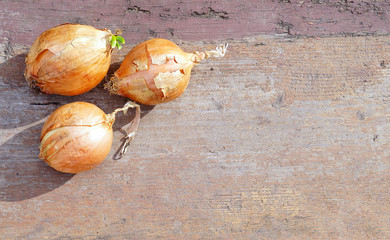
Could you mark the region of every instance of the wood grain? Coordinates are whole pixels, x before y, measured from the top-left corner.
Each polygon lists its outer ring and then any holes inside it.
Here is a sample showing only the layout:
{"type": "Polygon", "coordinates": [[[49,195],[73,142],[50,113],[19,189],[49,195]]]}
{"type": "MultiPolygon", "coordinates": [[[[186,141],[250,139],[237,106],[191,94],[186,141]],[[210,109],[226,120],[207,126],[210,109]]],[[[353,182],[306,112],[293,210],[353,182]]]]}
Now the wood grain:
{"type": "Polygon", "coordinates": [[[234,0],[212,1],[198,0],[190,1],[164,0],[152,1],[136,0],[72,1],[68,0],[62,1],[43,0],[39,1],[3,0],[0,4],[0,15],[2,20],[0,32],[0,42],[31,44],[38,34],[54,26],[67,22],[86,24],[99,28],[122,29],[128,42],[139,42],[151,37],[174,38],[178,40],[199,40],[203,41],[218,40],[247,37],[262,34],[281,34],[285,33],[294,36],[362,35],[381,35],[390,32],[389,16],[390,4],[389,0],[357,1],[333,0],[302,0],[298,1],[282,0],[254,0],[240,1],[234,0]]]}
{"type": "MultiPolygon", "coordinates": [[[[285,1],[267,1],[263,5],[252,2],[240,9],[216,7],[239,5],[235,1],[223,3],[196,1],[191,4],[178,4],[189,22],[208,34],[191,37],[191,29],[183,25],[173,28],[183,35],[168,36],[186,51],[213,49],[218,43],[228,40],[229,48],[225,57],[203,62],[194,68],[188,88],[182,96],[174,101],[153,107],[143,106],[141,123],[138,134],[124,158],[117,161],[113,160],[122,138],[119,128],[132,118],[132,113],[126,116],[120,115],[114,126],[114,143],[108,158],[95,169],[75,175],[58,173],[38,159],[39,134],[46,116],[63,104],[79,100],[94,103],[108,113],[127,102],[125,98],[109,95],[102,85],[83,95],[72,97],[44,95],[30,89],[23,77],[25,55],[38,30],[53,25],[56,12],[58,21],[81,15],[81,22],[94,24],[91,20],[98,7],[108,6],[110,1],[96,3],[90,14],[82,15],[86,2],[76,4],[63,2],[52,6],[50,1],[39,1],[47,12],[30,19],[26,9],[31,3],[1,1],[0,7],[4,21],[0,28],[3,36],[14,35],[1,44],[0,63],[0,233],[1,239],[390,239],[390,35],[378,33],[379,29],[387,29],[386,19],[373,25],[371,33],[365,36],[338,35],[347,31],[347,21],[334,22],[337,33],[327,32],[323,22],[322,37],[294,36],[294,27],[282,35],[277,29],[269,30],[260,24],[258,32],[251,32],[242,25],[232,32],[221,33],[213,40],[214,25],[204,29],[202,23],[214,22],[218,28],[228,21],[244,24],[257,14],[257,9],[274,6],[274,12],[283,11],[280,17],[299,18],[299,14],[289,15],[299,5],[285,1]],[[8,26],[16,23],[5,15],[14,12],[17,19],[29,19],[31,25],[15,25],[13,33],[8,26]],[[246,20],[231,19],[256,5],[246,20]],[[210,5],[217,13],[207,12],[210,5]],[[35,29],[29,35],[25,28],[35,29]],[[224,10],[230,18],[224,20],[224,10]],[[43,15],[49,20],[42,24],[43,15]],[[288,5],[290,10],[280,10],[288,5]],[[16,14],[23,11],[26,16],[16,14]],[[19,33],[26,38],[16,37],[19,33]]],[[[104,13],[120,9],[139,16],[132,18],[139,28],[137,40],[148,37],[146,23],[158,27],[153,17],[162,4],[157,2],[118,1],[121,7],[103,8],[104,13]]],[[[306,15],[326,15],[337,1],[300,1],[305,3],[306,15]]],[[[115,52],[109,77],[136,42],[129,41],[120,52],[115,52]]],[[[370,11],[359,14],[339,11],[340,16],[351,16],[366,23],[375,17],[370,11]]],[[[127,27],[113,16],[101,15],[110,26],[127,27]]],[[[373,1],[383,12],[381,16],[388,15],[388,1],[373,1]]],[[[257,18],[257,22],[274,20],[273,14],[257,18]]],[[[350,3],[349,10],[360,11],[357,3],[350,3]]],[[[301,31],[305,35],[317,35],[316,30],[301,31]]],[[[165,9],[179,3],[170,0],[165,9]]],[[[161,28],[165,28],[166,22],[161,21],[161,28]]]]}

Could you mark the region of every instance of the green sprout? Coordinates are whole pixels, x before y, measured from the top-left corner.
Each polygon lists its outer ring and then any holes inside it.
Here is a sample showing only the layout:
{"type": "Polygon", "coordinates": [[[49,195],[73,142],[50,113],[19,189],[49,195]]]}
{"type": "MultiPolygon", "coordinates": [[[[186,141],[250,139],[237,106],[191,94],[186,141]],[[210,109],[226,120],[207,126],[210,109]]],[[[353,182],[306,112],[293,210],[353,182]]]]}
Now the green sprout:
{"type": "Polygon", "coordinates": [[[111,35],[110,40],[111,48],[113,48],[117,47],[119,51],[122,47],[122,44],[126,43],[125,42],[124,38],[122,36],[116,35],[111,35]]]}

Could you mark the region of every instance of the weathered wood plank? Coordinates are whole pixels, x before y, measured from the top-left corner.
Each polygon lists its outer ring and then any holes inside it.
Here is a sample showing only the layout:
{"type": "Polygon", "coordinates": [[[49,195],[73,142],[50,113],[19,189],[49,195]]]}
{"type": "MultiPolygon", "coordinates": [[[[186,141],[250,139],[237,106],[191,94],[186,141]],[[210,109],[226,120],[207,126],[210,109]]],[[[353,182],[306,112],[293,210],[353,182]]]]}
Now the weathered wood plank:
{"type": "Polygon", "coordinates": [[[390,239],[390,70],[389,1],[360,2],[336,1],[249,1],[244,5],[237,1],[194,1],[190,3],[171,1],[115,1],[95,1],[89,11],[84,11],[91,1],[38,1],[0,1],[0,186],[0,237],[4,239],[390,239]],[[23,78],[24,57],[31,43],[43,30],[65,21],[87,23],[97,27],[122,28],[128,40],[121,52],[115,52],[109,77],[135,42],[154,36],[171,38],[187,51],[211,49],[217,44],[227,40],[230,44],[228,54],[223,58],[210,60],[195,67],[188,89],[181,97],[172,102],[152,107],[144,106],[139,133],[124,158],[118,161],[112,160],[123,136],[118,129],[133,116],[119,116],[114,126],[114,144],[109,156],[102,164],[93,170],[75,175],[62,174],[53,170],[38,159],[39,134],[46,116],[59,106],[74,101],[86,101],[96,104],[108,113],[128,101],[121,97],[109,95],[100,85],[88,93],[73,97],[49,96],[31,90],[23,78]],[[365,32],[372,36],[347,36],[365,32]],[[301,35],[322,36],[309,38],[301,35]]]}
{"type": "MultiPolygon", "coordinates": [[[[42,95],[30,90],[25,84],[21,74],[12,75],[12,81],[2,75],[1,107],[3,123],[12,115],[11,127],[2,127],[1,147],[2,165],[1,226],[2,235],[10,238],[67,237],[74,239],[100,236],[114,239],[137,238],[250,238],[254,239],[297,238],[338,238],[383,239],[389,236],[390,213],[389,174],[390,145],[389,84],[390,70],[389,37],[338,37],[319,39],[290,39],[264,36],[232,42],[228,56],[199,65],[195,68],[189,87],[182,97],[169,103],[145,110],[138,135],[125,159],[113,162],[112,157],[120,143],[121,133],[115,131],[115,142],[109,158],[94,170],[73,176],[56,173],[37,159],[41,123],[30,126],[56,108],[57,104],[35,105],[31,102],[46,103],[57,102],[61,105],[76,100],[90,101],[104,108],[108,112],[124,103],[124,99],[106,94],[101,86],[84,95],[70,98],[42,95]]],[[[0,66],[8,72],[12,65],[18,73],[22,70],[21,58],[17,57],[5,62],[0,66]]],[[[186,50],[209,48],[213,45],[187,41],[182,46],[186,50]]],[[[127,46],[122,55],[131,47],[127,46]]]]}
{"type": "Polygon", "coordinates": [[[200,0],[190,1],[145,1],[141,0],[125,1],[112,0],[98,1],[53,1],[49,0],[33,1],[14,1],[6,0],[0,2],[0,14],[2,21],[0,31],[0,42],[31,44],[38,34],[49,28],[65,22],[80,23],[113,30],[121,27],[128,42],[138,42],[151,37],[175,38],[182,40],[215,40],[253,36],[264,34],[285,33],[296,36],[318,36],[340,34],[387,34],[390,30],[389,18],[390,6],[390,1],[351,1],[329,0],[277,1],[211,1],[200,0]]]}

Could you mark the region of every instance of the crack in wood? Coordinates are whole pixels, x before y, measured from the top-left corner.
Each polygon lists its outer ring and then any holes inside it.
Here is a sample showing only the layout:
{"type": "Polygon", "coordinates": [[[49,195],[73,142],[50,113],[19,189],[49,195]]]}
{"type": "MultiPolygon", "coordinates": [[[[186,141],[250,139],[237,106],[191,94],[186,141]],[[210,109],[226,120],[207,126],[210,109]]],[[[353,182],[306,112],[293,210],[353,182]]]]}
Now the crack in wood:
{"type": "Polygon", "coordinates": [[[375,142],[377,141],[379,136],[375,134],[372,139],[374,143],[375,142]]]}
{"type": "Polygon", "coordinates": [[[174,34],[174,29],[173,28],[169,28],[166,30],[172,37],[174,34]]]}
{"type": "Polygon", "coordinates": [[[151,36],[156,37],[157,37],[157,32],[152,29],[148,28],[148,32],[151,36]]]}
{"type": "Polygon", "coordinates": [[[191,16],[196,17],[210,19],[221,19],[225,20],[229,19],[228,13],[225,11],[216,11],[210,7],[209,7],[207,11],[199,13],[200,12],[194,11],[191,15],[191,16]]]}
{"type": "Polygon", "coordinates": [[[357,112],[356,113],[356,118],[361,121],[365,120],[366,118],[366,116],[364,112],[360,111],[359,111],[357,112]]]}
{"type": "Polygon", "coordinates": [[[127,12],[139,12],[147,14],[151,14],[151,11],[144,9],[140,8],[142,7],[136,6],[131,6],[133,7],[129,7],[127,8],[127,12]]]}
{"type": "Polygon", "coordinates": [[[62,103],[58,102],[46,102],[42,103],[38,102],[33,102],[29,103],[29,105],[35,106],[39,106],[54,105],[59,105],[62,103]]]}
{"type": "Polygon", "coordinates": [[[355,1],[357,2],[344,0],[333,2],[332,2],[328,0],[311,0],[310,2],[314,4],[321,4],[326,5],[337,8],[337,11],[342,12],[347,12],[353,14],[360,15],[366,13],[373,13],[377,15],[383,15],[385,11],[384,10],[384,9],[374,3],[366,1],[355,1]]]}
{"type": "Polygon", "coordinates": [[[291,29],[293,26],[294,25],[290,23],[282,20],[281,20],[276,24],[282,29],[287,31],[285,32],[289,35],[291,35],[291,29]]]}

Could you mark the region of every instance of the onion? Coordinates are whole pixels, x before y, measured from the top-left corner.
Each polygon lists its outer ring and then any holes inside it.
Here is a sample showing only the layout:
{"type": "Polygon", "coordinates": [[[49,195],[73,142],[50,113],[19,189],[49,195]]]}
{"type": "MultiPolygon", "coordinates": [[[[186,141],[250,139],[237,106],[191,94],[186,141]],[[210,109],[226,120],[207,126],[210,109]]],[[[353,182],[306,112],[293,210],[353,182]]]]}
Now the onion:
{"type": "Polygon", "coordinates": [[[57,109],[49,116],[42,129],[41,136],[40,152],[39,157],[56,170],[68,173],[76,173],[94,168],[105,159],[110,151],[113,139],[113,133],[112,126],[115,120],[116,113],[120,111],[126,112],[128,108],[136,108],[136,116],[133,121],[129,124],[127,140],[122,153],[126,150],[128,143],[133,139],[138,127],[140,116],[140,106],[129,101],[123,108],[116,109],[112,114],[106,114],[94,104],[83,102],[74,102],[62,106],[57,109]]]}
{"type": "Polygon", "coordinates": [[[70,96],[78,95],[87,92],[96,86],[106,75],[111,62],[111,55],[113,48],[118,47],[119,50],[124,40],[121,36],[114,36],[110,30],[105,29],[101,30],[96,29],[90,26],[77,24],[62,24],[44,32],[35,40],[28,53],[26,60],[25,78],[29,82],[30,86],[34,87],[47,94],[56,94],[70,96]]]}
{"type": "Polygon", "coordinates": [[[174,43],[168,40],[156,38],[148,40],[137,45],[128,53],[119,68],[114,74],[105,86],[111,93],[124,96],[143,104],[150,105],[154,105],[170,101],[178,97],[183,93],[187,86],[189,81],[192,68],[202,60],[211,57],[219,57],[224,56],[227,46],[227,44],[218,47],[213,51],[186,53],[174,43]]]}

